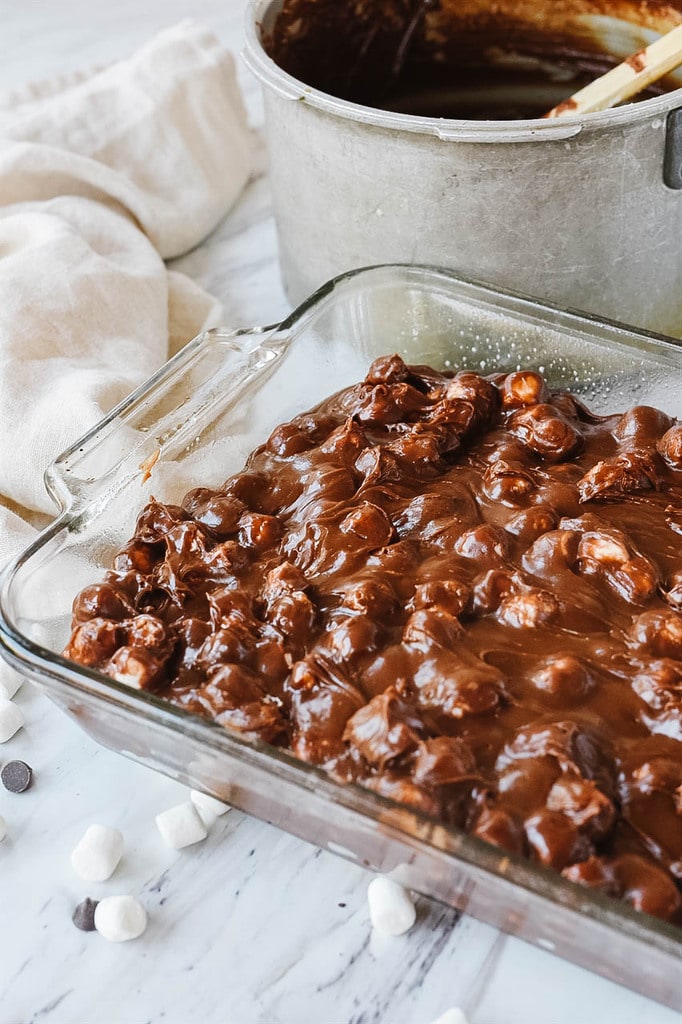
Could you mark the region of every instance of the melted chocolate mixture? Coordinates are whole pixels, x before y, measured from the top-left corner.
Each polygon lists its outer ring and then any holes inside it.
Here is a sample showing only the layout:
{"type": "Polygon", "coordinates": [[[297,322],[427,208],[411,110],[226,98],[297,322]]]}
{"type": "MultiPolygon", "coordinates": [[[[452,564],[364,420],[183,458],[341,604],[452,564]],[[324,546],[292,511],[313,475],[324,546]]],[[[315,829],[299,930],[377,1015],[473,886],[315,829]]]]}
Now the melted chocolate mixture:
{"type": "Polygon", "coordinates": [[[375,361],[364,381],[278,428],[222,488],[192,490],[179,507],[150,501],[105,582],[86,588],[76,599],[67,656],[135,687],[151,689],[181,707],[215,719],[229,729],[287,748],[344,781],[355,781],[509,850],[551,866],[573,880],[625,899],[639,909],[679,923],[682,911],[682,425],[649,406],[599,419],[567,393],[551,393],[538,373],[523,371],[487,379],[472,373],[441,373],[391,356],[375,361]]]}
{"type": "MultiPolygon", "coordinates": [[[[565,0],[548,3],[507,0],[490,3],[479,0],[284,0],[271,32],[264,33],[263,46],[279,66],[299,80],[322,91],[363,105],[415,115],[467,119],[522,119],[539,117],[621,61],[608,53],[589,26],[589,16],[620,20],[662,32],[682,21],[679,0],[646,0],[635,7],[627,0],[565,0]]],[[[661,80],[639,94],[637,100],[650,98],[676,86],[672,80],[661,80]]]]}

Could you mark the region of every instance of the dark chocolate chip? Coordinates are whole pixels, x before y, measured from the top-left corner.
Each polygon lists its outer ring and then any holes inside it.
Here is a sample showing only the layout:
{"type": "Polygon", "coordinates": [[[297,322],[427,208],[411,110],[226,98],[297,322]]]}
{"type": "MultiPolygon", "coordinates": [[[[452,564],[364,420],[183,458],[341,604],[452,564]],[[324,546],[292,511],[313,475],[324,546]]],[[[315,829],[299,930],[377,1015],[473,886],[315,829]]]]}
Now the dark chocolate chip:
{"type": "Polygon", "coordinates": [[[72,920],[75,926],[79,929],[87,932],[95,930],[94,916],[98,901],[86,898],[76,907],[72,916],[72,920]]]}
{"type": "Polygon", "coordinates": [[[9,792],[16,793],[21,793],[28,789],[31,785],[33,776],[33,771],[31,767],[23,761],[17,760],[13,760],[4,765],[0,773],[0,779],[3,785],[9,792]]]}

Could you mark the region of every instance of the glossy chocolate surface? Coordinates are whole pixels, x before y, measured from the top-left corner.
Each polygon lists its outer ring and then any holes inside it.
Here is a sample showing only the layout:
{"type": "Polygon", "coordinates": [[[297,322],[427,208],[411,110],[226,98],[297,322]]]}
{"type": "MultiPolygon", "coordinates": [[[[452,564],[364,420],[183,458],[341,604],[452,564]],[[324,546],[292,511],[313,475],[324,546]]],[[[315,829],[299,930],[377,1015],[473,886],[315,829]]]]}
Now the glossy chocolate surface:
{"type": "Polygon", "coordinates": [[[680,923],[682,913],[682,425],[649,406],[599,419],[567,393],[551,393],[541,376],[529,370],[491,378],[408,366],[394,355],[375,361],[365,379],[280,427],[219,490],[196,488],[177,507],[150,501],[104,582],[86,588],[76,599],[67,656],[133,686],[145,688],[240,733],[282,746],[345,781],[354,781],[629,902],[639,909],[680,923]]]}

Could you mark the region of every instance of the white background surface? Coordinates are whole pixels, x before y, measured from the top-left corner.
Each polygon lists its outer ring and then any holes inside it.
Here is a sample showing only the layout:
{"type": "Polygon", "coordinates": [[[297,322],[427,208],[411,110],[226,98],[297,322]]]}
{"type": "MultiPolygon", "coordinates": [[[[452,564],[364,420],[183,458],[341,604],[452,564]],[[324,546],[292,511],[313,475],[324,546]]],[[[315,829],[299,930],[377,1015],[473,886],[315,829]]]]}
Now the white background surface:
{"type": "MultiPolygon", "coordinates": [[[[35,766],[35,786],[20,797],[0,791],[0,813],[8,822],[9,836],[0,846],[0,1024],[195,1024],[427,1024],[451,1005],[463,1005],[473,1024],[671,1024],[680,1016],[478,923],[422,900],[416,928],[406,937],[379,942],[370,933],[365,897],[366,873],[233,810],[218,822],[205,843],[176,854],[165,847],[154,825],[154,815],[187,796],[178,785],[96,746],[27,684],[16,698],[26,713],[27,727],[0,750],[0,761],[21,757],[35,766]],[[73,906],[87,894],[95,898],[125,892],[138,894],[150,914],[146,936],[126,945],[110,945],[96,934],[81,934],[70,923],[73,906]],[[124,859],[109,883],[83,884],[72,872],[68,855],[86,827],[95,820],[121,828],[126,838],[124,859]]],[[[189,15],[208,23],[236,53],[241,46],[244,0],[0,0],[0,89],[124,56],[160,28],[189,15]]],[[[204,244],[176,264],[224,301],[227,325],[236,326],[276,321],[289,308],[279,282],[268,182],[261,174],[250,186],[235,210],[204,244]]],[[[254,125],[261,121],[258,85],[240,67],[240,78],[254,125]]]]}

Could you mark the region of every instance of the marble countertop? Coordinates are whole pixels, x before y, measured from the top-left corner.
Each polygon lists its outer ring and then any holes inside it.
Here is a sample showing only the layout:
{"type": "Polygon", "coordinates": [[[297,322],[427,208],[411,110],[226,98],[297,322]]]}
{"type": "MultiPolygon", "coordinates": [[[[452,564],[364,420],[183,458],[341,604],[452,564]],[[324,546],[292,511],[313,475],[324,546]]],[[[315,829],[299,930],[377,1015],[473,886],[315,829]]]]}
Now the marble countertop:
{"type": "MultiPolygon", "coordinates": [[[[36,769],[33,789],[18,797],[0,791],[0,812],[11,831],[0,847],[0,1024],[187,1024],[427,1024],[451,1006],[461,1005],[475,1024],[675,1024],[676,1014],[494,929],[421,898],[417,924],[407,936],[380,942],[370,932],[365,894],[369,876],[362,870],[234,810],[218,821],[206,842],[177,853],[164,846],[153,816],[188,795],[178,784],[97,746],[27,683],[16,697],[26,715],[26,727],[2,748],[2,760],[24,758],[36,769]],[[79,899],[126,892],[137,893],[149,912],[149,928],[140,940],[119,946],[74,929],[69,918],[79,899]],[[69,852],[93,820],[121,828],[127,842],[124,859],[109,883],[81,883],[70,868],[69,852]]],[[[0,0],[0,89],[125,55],[159,29],[188,15],[207,22],[235,52],[240,49],[245,0],[118,0],[114,5],[71,0],[19,4],[14,0],[0,0]]],[[[226,324],[240,326],[278,320],[289,308],[280,284],[269,185],[264,171],[250,184],[236,208],[199,248],[175,263],[224,301],[226,324]]],[[[258,86],[242,66],[239,73],[252,122],[259,127],[262,117],[258,86]]]]}

